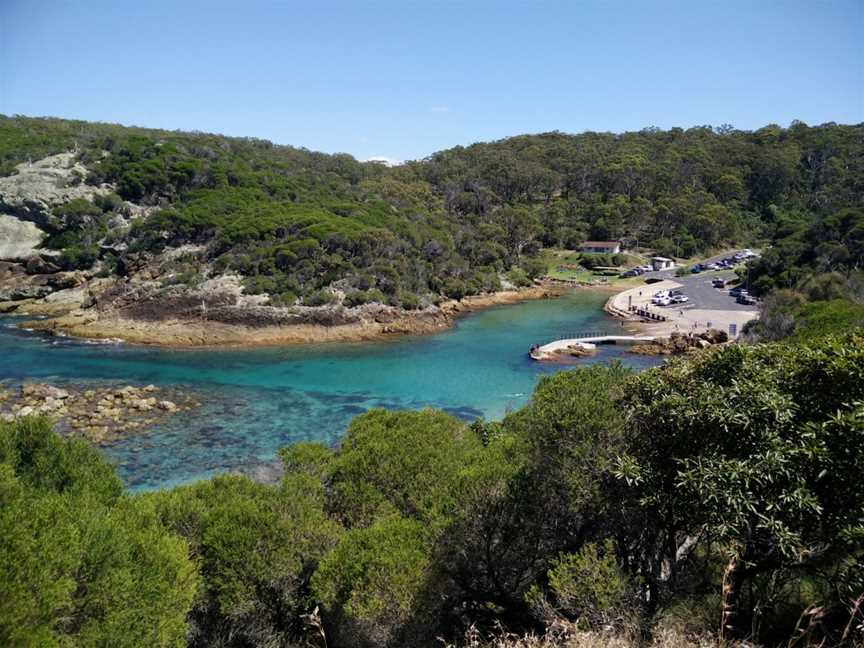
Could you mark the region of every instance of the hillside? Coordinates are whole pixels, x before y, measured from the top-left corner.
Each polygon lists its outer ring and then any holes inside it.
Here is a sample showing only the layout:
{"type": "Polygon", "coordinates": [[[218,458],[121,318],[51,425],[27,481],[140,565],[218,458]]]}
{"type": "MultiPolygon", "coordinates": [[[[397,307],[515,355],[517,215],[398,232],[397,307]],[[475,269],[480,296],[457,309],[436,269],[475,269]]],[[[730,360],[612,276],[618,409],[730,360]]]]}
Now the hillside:
{"type": "Polygon", "coordinates": [[[360,162],[347,155],[327,155],[253,139],[152,130],[56,119],[0,117],[0,256],[0,300],[3,309],[56,315],[72,311],[77,318],[58,322],[63,328],[103,335],[132,323],[197,318],[229,327],[354,326],[369,335],[386,330],[433,330],[445,325],[449,314],[438,307],[441,301],[525,286],[545,268],[535,257],[543,247],[573,248],[583,239],[616,239],[680,258],[731,244],[748,244],[776,239],[791,218],[808,226],[849,209],[861,209],[864,192],[864,126],[769,126],[754,132],[707,128],[615,134],[602,133],[529,135],[447,150],[395,168],[360,162]]]}

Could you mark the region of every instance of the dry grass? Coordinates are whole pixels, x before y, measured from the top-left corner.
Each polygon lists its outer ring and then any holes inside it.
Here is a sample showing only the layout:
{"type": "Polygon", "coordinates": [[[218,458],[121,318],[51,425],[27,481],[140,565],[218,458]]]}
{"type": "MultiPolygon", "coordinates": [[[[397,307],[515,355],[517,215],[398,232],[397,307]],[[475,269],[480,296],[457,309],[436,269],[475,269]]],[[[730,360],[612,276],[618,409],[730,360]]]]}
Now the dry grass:
{"type": "MultiPolygon", "coordinates": [[[[519,636],[501,631],[489,637],[484,637],[473,627],[469,629],[462,641],[458,644],[447,644],[445,648],[720,648],[721,644],[712,638],[689,637],[674,630],[661,630],[649,644],[623,632],[581,631],[574,624],[563,621],[555,621],[543,636],[531,635],[519,636]]],[[[737,648],[749,648],[749,644],[739,644],[737,648]]],[[[736,648],[727,644],[726,648],[736,648]]]]}

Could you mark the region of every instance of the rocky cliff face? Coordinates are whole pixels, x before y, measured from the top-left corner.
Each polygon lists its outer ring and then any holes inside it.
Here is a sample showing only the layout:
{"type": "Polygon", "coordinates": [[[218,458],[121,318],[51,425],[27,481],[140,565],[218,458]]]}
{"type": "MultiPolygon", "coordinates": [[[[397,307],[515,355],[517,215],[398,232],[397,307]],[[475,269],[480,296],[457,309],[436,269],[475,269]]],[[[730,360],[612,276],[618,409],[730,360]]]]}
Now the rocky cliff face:
{"type": "Polygon", "coordinates": [[[113,190],[108,184],[96,187],[84,184],[87,169],[76,161],[74,153],[66,152],[16,166],[17,173],[0,179],[0,312],[9,312],[42,300],[34,310],[54,313],[86,305],[89,299],[85,286],[92,273],[84,272],[63,272],[57,261],[58,251],[45,249],[41,247],[49,231],[55,231],[61,225],[53,213],[54,208],[75,199],[91,201],[97,196],[106,195],[113,190]]]}
{"type": "Polygon", "coordinates": [[[78,198],[92,201],[95,196],[109,194],[113,188],[107,185],[96,187],[84,184],[87,173],[86,167],[75,161],[75,153],[68,152],[55,155],[30,163],[22,163],[16,167],[17,173],[11,176],[0,178],[0,213],[8,215],[20,220],[31,222],[43,229],[52,225],[52,208],[78,198]]]}

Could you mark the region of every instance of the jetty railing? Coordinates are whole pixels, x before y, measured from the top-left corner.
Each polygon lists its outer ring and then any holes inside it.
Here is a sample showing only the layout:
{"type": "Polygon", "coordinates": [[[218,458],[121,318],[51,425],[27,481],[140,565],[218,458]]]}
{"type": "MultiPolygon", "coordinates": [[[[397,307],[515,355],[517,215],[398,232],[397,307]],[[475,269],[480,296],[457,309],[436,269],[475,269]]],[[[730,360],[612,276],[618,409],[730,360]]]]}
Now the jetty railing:
{"type": "Polygon", "coordinates": [[[586,330],[577,332],[567,331],[560,332],[553,337],[547,339],[534,345],[538,347],[561,340],[568,339],[575,339],[594,338],[621,335],[621,330],[586,330]]]}

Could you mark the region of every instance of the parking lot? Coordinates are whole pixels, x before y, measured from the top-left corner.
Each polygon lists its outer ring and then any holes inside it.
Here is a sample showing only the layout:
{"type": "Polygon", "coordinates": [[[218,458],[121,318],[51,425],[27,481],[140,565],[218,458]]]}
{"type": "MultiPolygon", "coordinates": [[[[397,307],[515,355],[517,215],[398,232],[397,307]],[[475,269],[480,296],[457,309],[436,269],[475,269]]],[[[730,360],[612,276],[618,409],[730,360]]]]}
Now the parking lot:
{"type": "MultiPolygon", "coordinates": [[[[653,282],[624,292],[614,297],[614,307],[626,312],[631,305],[643,307],[668,318],[666,323],[645,325],[658,334],[667,333],[673,330],[687,330],[711,328],[728,329],[730,324],[735,324],[739,331],[745,322],[757,316],[757,306],[737,303],[735,297],[729,295],[729,286],[723,289],[715,288],[711,282],[718,277],[730,280],[736,280],[736,273],[732,270],[710,271],[676,277],[674,269],[642,274],[642,278],[653,282]],[[689,299],[686,303],[663,306],[649,304],[656,291],[674,289],[686,295],[689,299]]],[[[728,257],[730,253],[704,260],[705,264],[728,257]]]]}
{"type": "MultiPolygon", "coordinates": [[[[652,272],[641,275],[646,279],[652,278],[673,281],[680,285],[679,290],[689,297],[689,301],[685,304],[681,304],[662,308],[666,310],[677,308],[712,310],[754,311],[756,306],[750,305],[738,304],[734,298],[728,294],[732,285],[724,289],[713,288],[712,281],[718,277],[733,281],[738,277],[733,270],[712,271],[695,274],[690,274],[680,277],[675,276],[675,269],[656,272],[652,272]]],[[[713,263],[729,256],[734,253],[727,253],[704,260],[703,264],[713,263]]],[[[651,285],[645,284],[652,295],[655,291],[651,291],[651,285]]]]}
{"type": "Polygon", "coordinates": [[[752,311],[756,308],[752,305],[738,304],[733,296],[729,296],[729,288],[719,289],[712,286],[712,280],[717,277],[721,277],[734,280],[736,276],[733,271],[719,272],[681,277],[671,277],[672,280],[681,285],[679,290],[688,296],[689,300],[686,304],[678,305],[679,309],[685,307],[709,310],[735,310],[752,311]]]}

